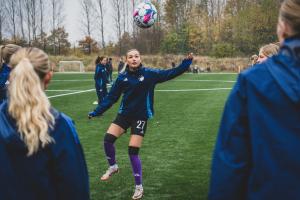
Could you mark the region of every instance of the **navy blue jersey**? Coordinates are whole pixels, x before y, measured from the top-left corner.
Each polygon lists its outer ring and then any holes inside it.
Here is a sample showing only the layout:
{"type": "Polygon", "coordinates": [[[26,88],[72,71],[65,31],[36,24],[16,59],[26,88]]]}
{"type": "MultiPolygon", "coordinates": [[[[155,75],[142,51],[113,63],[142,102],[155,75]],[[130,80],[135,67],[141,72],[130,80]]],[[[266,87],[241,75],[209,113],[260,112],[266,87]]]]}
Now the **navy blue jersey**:
{"type": "Polygon", "coordinates": [[[244,71],[240,74],[236,83],[229,96],[225,106],[213,157],[210,189],[209,196],[209,200],[269,200],[300,199],[300,127],[300,56],[299,52],[300,46],[300,37],[286,39],[280,50],[278,55],[268,58],[265,62],[256,65],[244,71]]]}
{"type": "Polygon", "coordinates": [[[188,69],[192,62],[193,61],[189,59],[185,59],[178,67],[172,69],[164,70],[154,69],[141,66],[135,71],[126,70],[123,73],[119,74],[110,91],[104,99],[93,112],[92,115],[95,116],[101,115],[103,113],[113,105],[118,100],[122,93],[123,93],[121,104],[119,110],[119,114],[132,118],[139,119],[147,119],[152,117],[154,113],[153,106],[154,92],[155,84],[164,82],[176,77],[183,73],[188,69]]]}
{"type": "Polygon", "coordinates": [[[95,84],[96,88],[106,88],[106,85],[108,82],[106,67],[105,66],[101,64],[97,64],[96,67],[94,76],[95,84]]]}
{"type": "Polygon", "coordinates": [[[1,70],[0,71],[0,103],[4,101],[6,98],[7,85],[6,84],[9,78],[9,76],[11,69],[8,65],[4,63],[2,66],[1,70]]]}
{"type": "Polygon", "coordinates": [[[56,142],[50,144],[43,148],[40,148],[36,153],[29,157],[27,155],[28,150],[18,134],[15,121],[8,115],[7,107],[7,101],[0,105],[0,161],[1,165],[0,170],[0,199],[19,200],[64,200],[68,199],[77,200],[85,200],[89,199],[89,186],[87,169],[83,153],[75,128],[71,119],[65,115],[54,110],[51,110],[55,117],[55,128],[49,133],[56,142]]]}

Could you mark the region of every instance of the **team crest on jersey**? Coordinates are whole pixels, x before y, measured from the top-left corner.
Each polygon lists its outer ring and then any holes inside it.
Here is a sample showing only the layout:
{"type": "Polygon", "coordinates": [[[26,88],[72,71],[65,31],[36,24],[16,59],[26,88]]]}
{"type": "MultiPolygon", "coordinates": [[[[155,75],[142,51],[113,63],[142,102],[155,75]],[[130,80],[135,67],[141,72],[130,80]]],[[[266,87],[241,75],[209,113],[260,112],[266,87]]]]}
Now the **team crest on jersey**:
{"type": "Polygon", "coordinates": [[[138,78],[141,83],[144,79],[144,76],[141,76],[138,78]]]}

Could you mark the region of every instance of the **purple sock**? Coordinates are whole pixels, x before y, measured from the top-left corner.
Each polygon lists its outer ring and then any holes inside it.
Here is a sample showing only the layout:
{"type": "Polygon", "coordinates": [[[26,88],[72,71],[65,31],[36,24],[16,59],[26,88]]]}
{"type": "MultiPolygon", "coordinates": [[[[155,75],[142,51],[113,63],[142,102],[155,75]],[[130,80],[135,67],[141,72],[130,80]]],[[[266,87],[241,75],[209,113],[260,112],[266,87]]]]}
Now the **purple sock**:
{"type": "Polygon", "coordinates": [[[131,163],[133,173],[135,180],[135,184],[137,185],[141,185],[142,183],[142,169],[141,162],[138,155],[129,155],[131,163]]]}
{"type": "Polygon", "coordinates": [[[114,165],[115,163],[116,165],[115,154],[115,149],[114,144],[106,141],[104,141],[104,148],[106,156],[107,159],[110,166],[114,165]]]}

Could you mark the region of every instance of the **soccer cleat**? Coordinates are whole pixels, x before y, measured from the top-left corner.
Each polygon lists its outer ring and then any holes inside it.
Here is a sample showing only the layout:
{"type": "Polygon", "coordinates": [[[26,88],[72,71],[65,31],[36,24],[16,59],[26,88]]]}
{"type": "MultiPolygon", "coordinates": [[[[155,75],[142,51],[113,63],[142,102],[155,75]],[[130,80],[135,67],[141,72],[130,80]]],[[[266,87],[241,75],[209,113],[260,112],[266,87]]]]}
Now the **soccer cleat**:
{"type": "Polygon", "coordinates": [[[103,181],[105,181],[109,179],[112,175],[119,172],[119,169],[117,164],[114,165],[109,167],[107,171],[102,176],[100,179],[103,181]]]}
{"type": "Polygon", "coordinates": [[[144,191],[143,190],[143,186],[141,185],[136,185],[135,188],[134,195],[133,193],[132,200],[140,200],[143,196],[144,191]]]}

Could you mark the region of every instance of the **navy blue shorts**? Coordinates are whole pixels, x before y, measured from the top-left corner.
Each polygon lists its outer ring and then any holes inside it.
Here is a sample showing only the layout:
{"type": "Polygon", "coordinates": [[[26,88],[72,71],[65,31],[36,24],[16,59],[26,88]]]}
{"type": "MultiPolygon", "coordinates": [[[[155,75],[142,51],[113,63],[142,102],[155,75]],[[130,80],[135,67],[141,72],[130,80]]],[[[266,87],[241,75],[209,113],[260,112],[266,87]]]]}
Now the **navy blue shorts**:
{"type": "Polygon", "coordinates": [[[113,123],[119,126],[125,130],[126,131],[130,126],[131,128],[131,134],[143,136],[143,138],[146,132],[147,126],[147,120],[143,119],[134,119],[127,117],[123,115],[118,114],[113,123]]]}

